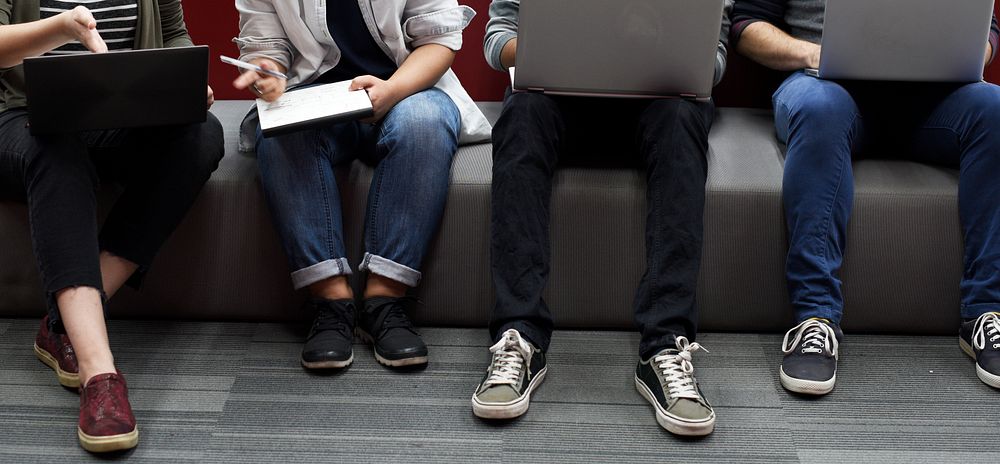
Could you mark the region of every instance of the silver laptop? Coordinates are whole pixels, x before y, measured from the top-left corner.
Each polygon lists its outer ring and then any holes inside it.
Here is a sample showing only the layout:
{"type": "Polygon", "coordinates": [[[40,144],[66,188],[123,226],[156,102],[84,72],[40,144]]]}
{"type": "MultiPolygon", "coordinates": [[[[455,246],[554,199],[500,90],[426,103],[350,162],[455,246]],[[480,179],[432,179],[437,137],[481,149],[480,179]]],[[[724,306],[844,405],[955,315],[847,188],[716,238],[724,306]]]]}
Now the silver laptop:
{"type": "Polygon", "coordinates": [[[517,54],[513,86],[515,90],[590,96],[647,97],[682,97],[708,99],[711,95],[724,0],[526,0],[520,3],[517,54]]]}
{"type": "Polygon", "coordinates": [[[994,0],[957,0],[944,2],[940,0],[827,0],[820,66],[819,70],[810,73],[824,79],[843,79],[928,82],[972,82],[983,80],[984,56],[990,29],[994,0]]]}

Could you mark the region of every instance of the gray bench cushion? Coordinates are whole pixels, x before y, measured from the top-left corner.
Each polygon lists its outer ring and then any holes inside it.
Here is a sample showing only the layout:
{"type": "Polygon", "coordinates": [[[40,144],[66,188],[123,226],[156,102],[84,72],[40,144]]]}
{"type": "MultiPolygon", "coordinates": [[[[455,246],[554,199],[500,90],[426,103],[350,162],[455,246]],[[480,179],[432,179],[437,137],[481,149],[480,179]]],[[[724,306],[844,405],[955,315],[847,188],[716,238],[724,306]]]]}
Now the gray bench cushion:
{"type": "MultiPolygon", "coordinates": [[[[907,162],[863,161],[856,163],[856,200],[844,272],[846,307],[845,327],[849,330],[952,333],[958,320],[958,280],[961,275],[961,241],[957,209],[957,175],[954,171],[907,162]]],[[[255,159],[235,152],[238,123],[250,102],[223,102],[212,108],[227,129],[227,156],[189,215],[157,259],[141,293],[126,289],[113,301],[114,314],[135,317],[276,320],[308,317],[296,309],[301,296],[291,292],[287,267],[261,195],[255,159]]],[[[770,111],[721,108],[711,135],[705,245],[699,302],[703,330],[783,330],[792,321],[783,276],[786,237],[780,199],[783,147],[775,141],[770,111]]],[[[553,265],[547,297],[560,327],[631,328],[631,300],[644,266],[644,175],[639,170],[566,168],[558,172],[552,202],[553,265]]],[[[426,305],[414,315],[418,322],[431,325],[483,326],[488,320],[493,298],[488,262],[490,147],[484,144],[462,148],[456,156],[445,219],[425,266],[420,296],[426,305]]],[[[1,203],[0,230],[7,242],[0,250],[0,315],[38,315],[43,308],[22,205],[1,203]]],[[[357,162],[341,175],[349,251],[354,264],[361,253],[361,223],[372,169],[357,162]]],[[[481,105],[493,121],[499,111],[499,103],[481,105]]]]}

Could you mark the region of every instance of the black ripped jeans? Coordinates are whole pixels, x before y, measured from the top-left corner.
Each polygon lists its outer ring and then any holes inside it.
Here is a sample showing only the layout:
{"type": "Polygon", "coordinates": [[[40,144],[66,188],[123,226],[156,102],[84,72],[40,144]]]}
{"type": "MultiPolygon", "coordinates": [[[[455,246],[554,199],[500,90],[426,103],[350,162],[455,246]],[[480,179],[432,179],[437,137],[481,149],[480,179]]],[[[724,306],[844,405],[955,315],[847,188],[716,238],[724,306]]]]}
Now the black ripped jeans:
{"type": "Polygon", "coordinates": [[[89,287],[104,291],[98,253],[106,251],[139,265],[140,272],[129,282],[135,286],[161,246],[183,218],[224,154],[223,132],[219,121],[210,113],[206,122],[190,125],[38,136],[29,134],[27,112],[21,108],[0,113],[0,199],[27,202],[33,247],[47,296],[51,328],[62,331],[54,296],[58,291],[73,287],[89,287]],[[96,194],[103,181],[118,183],[125,187],[102,227],[98,225],[96,194]]]}
{"type": "Polygon", "coordinates": [[[635,321],[641,334],[640,355],[645,359],[664,348],[673,347],[675,335],[695,339],[697,328],[695,297],[701,255],[709,131],[714,117],[714,104],[680,99],[637,100],[547,96],[539,93],[508,93],[501,115],[493,131],[494,155],[493,163],[491,265],[497,300],[489,330],[496,341],[505,330],[514,328],[544,351],[548,348],[553,325],[550,311],[542,297],[550,266],[549,208],[553,175],[561,158],[594,160],[593,153],[634,153],[647,175],[646,271],[637,290],[634,306],[635,321]]]}

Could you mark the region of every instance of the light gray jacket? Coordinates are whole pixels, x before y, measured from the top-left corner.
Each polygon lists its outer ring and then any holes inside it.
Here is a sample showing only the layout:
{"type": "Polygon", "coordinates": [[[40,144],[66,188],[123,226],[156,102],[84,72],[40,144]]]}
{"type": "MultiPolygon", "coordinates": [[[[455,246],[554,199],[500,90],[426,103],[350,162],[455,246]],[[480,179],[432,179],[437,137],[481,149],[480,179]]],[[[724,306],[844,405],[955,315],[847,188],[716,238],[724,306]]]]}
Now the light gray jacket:
{"type": "MultiPolygon", "coordinates": [[[[509,41],[517,36],[519,5],[521,0],[492,0],[489,10],[490,19],[488,23],[484,43],[484,53],[490,66],[497,70],[505,71],[500,59],[502,49],[509,41]]],[[[716,60],[714,80],[716,85],[720,82],[725,72],[727,61],[727,50],[731,23],[730,14],[734,4],[734,0],[725,0],[722,22],[716,60]]]]}
{"type": "MultiPolygon", "coordinates": [[[[260,57],[270,58],[288,68],[289,88],[311,83],[338,64],[341,54],[329,31],[326,12],[326,0],[236,0],[236,6],[240,14],[240,36],[234,40],[241,50],[240,59],[246,61],[260,57]]],[[[366,23],[376,43],[399,66],[414,49],[425,44],[438,44],[456,51],[462,47],[462,31],[476,14],[468,6],[459,6],[456,0],[357,0],[366,23]]],[[[492,127],[465,90],[454,73],[449,69],[435,86],[449,95],[462,114],[461,143],[470,143],[489,139],[492,127]]],[[[243,125],[240,149],[246,151],[252,147],[256,120],[253,111],[243,125]]]]}

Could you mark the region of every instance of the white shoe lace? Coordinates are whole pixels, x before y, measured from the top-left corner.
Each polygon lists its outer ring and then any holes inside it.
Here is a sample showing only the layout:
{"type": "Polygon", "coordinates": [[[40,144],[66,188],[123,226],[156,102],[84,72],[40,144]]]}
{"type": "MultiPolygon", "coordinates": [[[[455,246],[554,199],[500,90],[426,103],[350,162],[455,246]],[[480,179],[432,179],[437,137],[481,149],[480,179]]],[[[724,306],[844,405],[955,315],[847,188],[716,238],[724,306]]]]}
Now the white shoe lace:
{"type": "Polygon", "coordinates": [[[1000,313],[986,313],[979,317],[976,323],[973,335],[973,344],[976,349],[982,351],[986,346],[986,339],[988,335],[990,340],[993,344],[992,349],[1000,349],[1000,343],[997,343],[1000,338],[1000,313]]]}
{"type": "Polygon", "coordinates": [[[827,351],[836,356],[839,348],[839,343],[832,327],[822,321],[814,319],[804,321],[787,332],[784,338],[782,348],[785,354],[791,353],[801,342],[802,346],[802,353],[821,353],[827,351]],[[794,338],[789,343],[789,337],[794,333],[794,338]]]}
{"type": "Polygon", "coordinates": [[[694,369],[692,362],[692,353],[699,350],[709,351],[697,343],[690,343],[686,337],[679,336],[675,339],[678,351],[666,351],[659,355],[654,357],[652,361],[659,367],[662,384],[667,387],[668,395],[672,398],[687,398],[696,400],[700,398],[693,375],[694,369]]]}
{"type": "Polygon", "coordinates": [[[534,349],[524,340],[516,330],[508,329],[497,343],[489,348],[493,355],[488,377],[482,386],[487,387],[499,385],[510,385],[516,388],[521,377],[522,371],[526,366],[526,360],[530,360],[534,349]]]}

